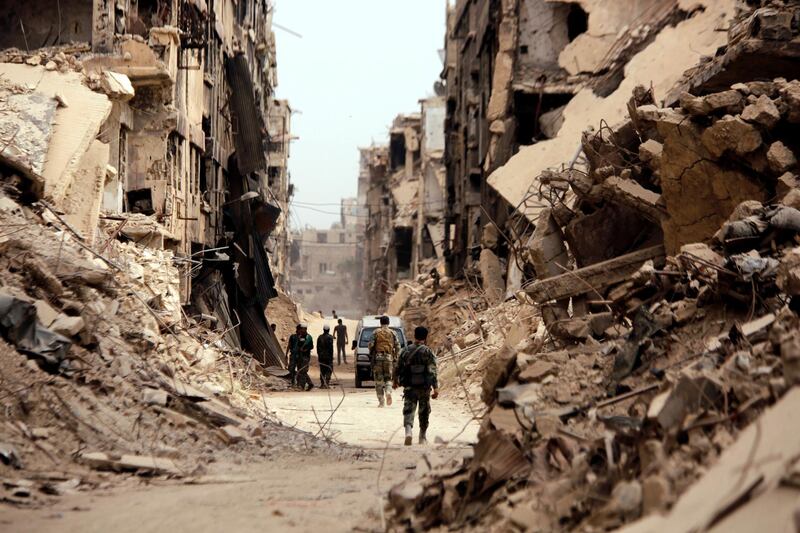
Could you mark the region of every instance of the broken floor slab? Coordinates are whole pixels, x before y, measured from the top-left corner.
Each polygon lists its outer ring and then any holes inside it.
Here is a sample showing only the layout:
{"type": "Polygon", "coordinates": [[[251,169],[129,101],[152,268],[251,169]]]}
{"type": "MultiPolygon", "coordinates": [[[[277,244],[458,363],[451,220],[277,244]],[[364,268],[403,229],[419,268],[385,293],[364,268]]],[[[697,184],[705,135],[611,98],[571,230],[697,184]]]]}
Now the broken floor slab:
{"type": "Polygon", "coordinates": [[[35,93],[26,87],[9,87],[4,83],[0,90],[0,147],[0,160],[4,161],[27,176],[42,180],[48,148],[53,133],[57,104],[57,100],[47,95],[35,93]]]}
{"type": "MultiPolygon", "coordinates": [[[[662,30],[647,47],[632,58],[625,68],[625,78],[615,91],[605,98],[597,96],[591,88],[586,88],[577,93],[564,109],[564,122],[557,137],[524,147],[502,167],[493,172],[489,178],[488,183],[503,196],[510,205],[517,206],[522,204],[528,192],[535,189],[535,181],[544,170],[559,168],[574,158],[583,131],[589,126],[596,126],[602,122],[614,124],[624,119],[627,113],[627,103],[635,86],[641,84],[653,87],[655,94],[665,94],[679,81],[686,70],[698,64],[703,56],[714,56],[715,51],[727,42],[727,35],[717,30],[717,21],[733,17],[736,4],[734,0],[705,0],[701,3],[705,9],[693,11],[692,16],[662,30]]],[[[521,212],[533,221],[548,203],[531,198],[521,212]]],[[[689,2],[680,1],[681,5],[686,8],[689,2]]]]}
{"type": "Polygon", "coordinates": [[[0,63],[0,75],[14,84],[32,88],[34,94],[53,99],[58,95],[69,103],[68,107],[58,107],[55,116],[55,120],[39,182],[43,194],[52,198],[58,208],[61,204],[84,155],[95,138],[111,110],[111,103],[105,95],[94,92],[84,85],[82,75],[74,72],[61,73],[57,71],[48,71],[43,68],[18,64],[0,63]]]}
{"type": "Polygon", "coordinates": [[[102,470],[127,471],[133,471],[139,473],[165,474],[172,475],[181,475],[180,471],[171,459],[127,454],[117,456],[103,452],[85,452],[80,454],[79,460],[91,467],[102,470]]]}
{"type": "Polygon", "coordinates": [[[663,261],[665,256],[664,247],[659,245],[634,252],[609,260],[543,280],[538,280],[527,289],[528,295],[538,303],[542,303],[552,300],[558,300],[583,294],[601,292],[610,285],[626,280],[629,276],[638,270],[644,262],[652,259],[658,262],[663,261]]]}
{"type": "MultiPolygon", "coordinates": [[[[740,434],[735,443],[725,450],[713,466],[679,498],[672,510],[665,516],[654,515],[621,529],[620,533],[653,533],[665,531],[685,532],[706,530],[723,531],[739,531],[738,529],[712,528],[723,523],[734,525],[736,514],[747,512],[748,506],[757,505],[761,510],[764,502],[758,497],[779,490],[782,479],[791,471],[800,453],[800,427],[788,421],[794,420],[800,407],[800,388],[795,387],[740,434]]],[[[797,507],[798,495],[795,488],[794,498],[778,500],[783,504],[773,511],[780,510],[785,524],[791,520],[797,507]]],[[[773,532],[780,529],[765,529],[773,532]]]]}

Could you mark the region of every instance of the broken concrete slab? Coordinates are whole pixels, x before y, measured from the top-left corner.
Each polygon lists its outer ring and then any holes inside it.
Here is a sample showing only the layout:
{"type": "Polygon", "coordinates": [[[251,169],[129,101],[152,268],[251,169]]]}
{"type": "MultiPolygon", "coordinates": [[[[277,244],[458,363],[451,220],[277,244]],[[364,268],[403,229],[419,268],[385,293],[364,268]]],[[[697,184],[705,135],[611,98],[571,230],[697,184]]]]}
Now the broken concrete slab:
{"type": "Polygon", "coordinates": [[[545,377],[557,373],[558,367],[553,363],[541,360],[537,360],[531,364],[519,374],[518,379],[523,382],[536,382],[540,381],[545,377]]]}
{"type": "Polygon", "coordinates": [[[23,93],[12,93],[5,87],[0,87],[0,101],[2,105],[0,111],[0,159],[30,178],[42,181],[50,141],[53,134],[57,103],[51,96],[35,93],[26,88],[17,88],[23,93]]]}
{"type": "Polygon", "coordinates": [[[770,168],[776,175],[781,175],[797,166],[797,159],[794,153],[781,141],[775,141],[770,146],[767,152],[767,160],[770,168]]]}
{"type": "Polygon", "coordinates": [[[99,219],[110,149],[108,144],[97,141],[93,141],[75,169],[60,206],[65,212],[65,219],[84,239],[87,244],[93,244],[99,219]]]}
{"type": "Polygon", "coordinates": [[[648,409],[648,418],[655,419],[665,431],[672,431],[680,427],[687,415],[703,409],[712,409],[718,407],[725,398],[725,386],[720,382],[709,376],[701,375],[693,377],[682,374],[675,386],[669,391],[661,394],[653,399],[648,409]]]}
{"type": "Polygon", "coordinates": [[[768,95],[762,95],[757,97],[755,102],[746,106],[741,114],[741,118],[746,121],[752,123],[757,124],[767,129],[771,129],[780,121],[781,115],[777,107],[768,95]]]}
{"type": "Polygon", "coordinates": [[[560,300],[578,295],[590,293],[596,296],[596,292],[601,292],[610,285],[626,280],[629,276],[638,270],[644,262],[651,259],[661,263],[665,256],[664,246],[654,246],[586,267],[568,272],[548,279],[538,280],[527,289],[528,295],[539,304],[552,300],[560,300]]]}
{"type": "Polygon", "coordinates": [[[168,402],[169,396],[167,392],[163,390],[159,389],[145,388],[142,392],[142,399],[145,404],[152,405],[166,406],[168,402]]]}
{"type": "MultiPolygon", "coordinates": [[[[513,206],[521,206],[529,191],[536,189],[536,182],[544,170],[560,168],[574,157],[576,141],[589,126],[597,127],[602,122],[615,124],[624,119],[627,113],[627,104],[635,85],[652,86],[655,94],[664,95],[679,81],[686,70],[696,65],[703,56],[713,57],[717,49],[727,43],[727,34],[713,30],[720,17],[729,18],[733,13],[733,2],[704,2],[705,9],[663,30],[640,52],[626,64],[624,81],[608,96],[600,98],[592,87],[581,89],[570,101],[564,111],[564,123],[555,139],[547,139],[522,148],[503,166],[494,171],[487,182],[513,206]],[[664,68],[664,59],[669,57],[669,68],[664,68]]],[[[541,209],[549,206],[548,201],[530,202],[526,201],[526,208],[520,211],[531,221],[536,221],[541,209]]]]}
{"type": "Polygon", "coordinates": [[[85,322],[83,318],[79,316],[69,316],[61,313],[51,324],[50,329],[66,337],[73,337],[79,334],[85,327],[85,322]]]}
{"type": "Polygon", "coordinates": [[[733,90],[729,90],[702,96],[694,96],[686,92],[680,96],[680,104],[682,108],[694,116],[704,116],[716,113],[722,113],[737,114],[741,112],[744,106],[744,97],[739,91],[733,90]]]}
{"type": "Polygon", "coordinates": [[[780,90],[781,98],[786,105],[788,110],[786,117],[789,122],[795,124],[800,123],[800,81],[796,80],[793,80],[787,83],[784,83],[780,90]]]}
{"type": "Polygon", "coordinates": [[[603,184],[603,196],[633,209],[644,217],[656,223],[660,223],[667,214],[663,206],[661,195],[644,187],[632,179],[625,179],[617,176],[613,176],[606,179],[603,184]]]}
{"type": "Polygon", "coordinates": [[[727,152],[742,156],[750,153],[761,147],[762,139],[760,132],[752,125],[737,117],[726,116],[716,122],[710,127],[704,130],[701,136],[701,143],[716,160],[727,152]]]}
{"type": "Polygon", "coordinates": [[[161,458],[150,456],[144,456],[125,454],[118,456],[103,452],[84,452],[79,455],[79,460],[90,467],[101,470],[128,471],[134,471],[138,473],[144,473],[176,475],[181,475],[180,471],[171,459],[161,458]]]}
{"type": "Polygon", "coordinates": [[[491,250],[485,248],[481,250],[480,259],[480,270],[482,278],[483,289],[489,302],[493,305],[502,302],[505,296],[505,282],[503,278],[503,271],[498,258],[491,250]]]}
{"type": "Polygon", "coordinates": [[[45,327],[50,327],[61,315],[61,313],[52,307],[49,302],[42,300],[37,300],[32,304],[34,304],[39,322],[45,327]]]}
{"type": "Polygon", "coordinates": [[[227,444],[234,444],[242,441],[246,439],[246,434],[241,430],[237,427],[232,425],[225,425],[219,429],[219,434],[221,439],[227,444]]]}
{"type": "Polygon", "coordinates": [[[541,214],[529,244],[531,260],[538,279],[543,279],[558,275],[564,272],[569,263],[569,256],[564,241],[564,236],[559,226],[554,219],[550,209],[544,209],[541,214]]]}
{"type": "Polygon", "coordinates": [[[386,310],[386,314],[392,316],[399,316],[405,307],[411,295],[411,289],[406,283],[401,283],[389,300],[386,310]]]}
{"type": "Polygon", "coordinates": [[[639,146],[639,155],[640,159],[654,170],[658,170],[663,152],[663,144],[653,139],[648,139],[639,146]]]}
{"type": "Polygon", "coordinates": [[[129,78],[125,75],[110,70],[106,70],[102,74],[101,84],[103,89],[109,97],[117,101],[126,102],[132,99],[135,95],[135,90],[129,78]]]}
{"type": "Polygon", "coordinates": [[[54,99],[57,93],[69,101],[69,107],[58,107],[55,117],[55,122],[39,184],[42,188],[44,195],[52,198],[56,206],[59,206],[85,153],[97,135],[103,122],[107,119],[111,109],[111,103],[105,95],[94,92],[84,85],[82,75],[74,72],[61,73],[57,71],[47,71],[42,67],[32,67],[27,65],[0,63],[0,74],[14,84],[35,87],[35,93],[54,99]]]}
{"type": "MultiPolygon", "coordinates": [[[[653,533],[659,531],[694,531],[707,530],[726,516],[732,519],[740,512],[759,501],[757,496],[768,494],[777,488],[800,454],[800,432],[795,425],[786,422],[794,419],[800,407],[800,388],[795,387],[789,390],[783,398],[740,433],[734,444],[723,451],[719,458],[707,472],[681,496],[666,516],[654,515],[620,529],[619,533],[653,533]]],[[[796,509],[796,496],[785,503],[785,508],[793,513],[796,509]]],[[[716,531],[731,531],[723,528],[716,531]]]]}

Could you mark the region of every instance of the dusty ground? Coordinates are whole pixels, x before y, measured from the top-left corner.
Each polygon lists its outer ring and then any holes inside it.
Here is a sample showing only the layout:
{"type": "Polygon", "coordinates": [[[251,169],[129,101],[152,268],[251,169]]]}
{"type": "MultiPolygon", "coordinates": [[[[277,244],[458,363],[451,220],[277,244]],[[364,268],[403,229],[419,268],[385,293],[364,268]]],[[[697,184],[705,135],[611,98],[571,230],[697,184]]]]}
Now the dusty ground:
{"type": "MultiPolygon", "coordinates": [[[[108,490],[67,496],[51,507],[32,510],[0,507],[0,530],[18,532],[76,531],[95,532],[191,531],[195,533],[224,530],[231,531],[326,531],[381,530],[382,499],[390,486],[409,477],[422,476],[430,466],[447,461],[458,461],[470,452],[469,443],[476,439],[477,426],[464,406],[452,400],[440,399],[434,402],[428,446],[402,447],[402,395],[398,390],[393,406],[379,410],[373,388],[355,389],[352,368],[336,367],[337,388],[327,391],[265,393],[265,400],[280,421],[308,433],[309,440],[318,434],[331,440],[329,450],[323,453],[290,448],[263,462],[240,464],[227,462],[208,465],[210,475],[199,485],[161,481],[148,484],[146,480],[108,490]]],[[[321,323],[311,322],[312,334],[321,329],[321,323]]],[[[310,374],[318,384],[318,369],[315,365],[310,374]]]]}

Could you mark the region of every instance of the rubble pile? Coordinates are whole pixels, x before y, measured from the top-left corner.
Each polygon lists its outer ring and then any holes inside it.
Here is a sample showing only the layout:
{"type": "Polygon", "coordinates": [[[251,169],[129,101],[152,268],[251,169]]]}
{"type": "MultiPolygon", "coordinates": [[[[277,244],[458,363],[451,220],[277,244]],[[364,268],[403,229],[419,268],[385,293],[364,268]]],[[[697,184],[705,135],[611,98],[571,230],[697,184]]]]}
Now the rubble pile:
{"type": "MultiPolygon", "coordinates": [[[[789,423],[800,407],[798,360],[800,356],[800,183],[798,177],[797,107],[800,82],[777,79],[736,83],[723,90],[684,92],[672,107],[659,107],[653,91],[638,86],[628,104],[628,120],[584,133],[581,141],[586,167],[575,164],[540,175],[538,196],[550,205],[537,211],[529,231],[517,231],[513,252],[535,276],[525,278],[515,298],[460,321],[452,337],[457,352],[480,345],[477,356],[467,354],[464,367],[482,377],[481,396],[486,408],[473,458],[455,468],[441,467],[421,483],[407,483],[392,490],[390,504],[398,530],[437,527],[533,531],[609,530],[630,524],[625,531],[729,531],[744,524],[770,524],[775,531],[793,523],[797,492],[793,476],[800,445],[800,434],[789,423]],[[778,490],[789,490],[786,503],[764,511],[778,490]],[[499,333],[487,343],[486,331],[499,333]]],[[[789,40],[797,31],[786,14],[766,7],[739,21],[762,38],[789,40]],[[773,25],[786,25],[788,32],[763,35],[773,25]]]]}
{"type": "Polygon", "coordinates": [[[182,316],[178,290],[182,270],[170,251],[149,249],[115,239],[113,229],[91,249],[45,201],[24,206],[5,194],[0,197],[0,354],[0,395],[4,407],[0,415],[0,499],[13,504],[38,506],[64,493],[135,481],[135,477],[115,475],[119,472],[197,481],[214,472],[214,463],[273,456],[304,441],[302,435],[271,422],[261,391],[286,388],[285,381],[269,375],[252,356],[231,349],[221,340],[224,333],[209,327],[205,317],[182,316]]]}

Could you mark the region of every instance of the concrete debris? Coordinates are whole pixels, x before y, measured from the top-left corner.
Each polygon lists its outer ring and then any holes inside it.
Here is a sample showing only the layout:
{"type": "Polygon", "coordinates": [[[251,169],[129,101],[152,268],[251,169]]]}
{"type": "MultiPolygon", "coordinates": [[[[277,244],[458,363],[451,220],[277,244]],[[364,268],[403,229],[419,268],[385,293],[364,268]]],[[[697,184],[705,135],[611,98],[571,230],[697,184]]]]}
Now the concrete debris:
{"type": "Polygon", "coordinates": [[[150,456],[124,455],[115,457],[111,454],[100,452],[84,452],[79,457],[80,461],[93,468],[104,470],[131,471],[141,474],[170,475],[180,475],[180,471],[171,459],[150,456]]]}
{"type": "MultiPolygon", "coordinates": [[[[457,385],[443,385],[446,394],[464,390],[485,412],[474,457],[463,464],[429,474],[411,491],[397,491],[389,504],[395,528],[419,530],[431,527],[513,529],[531,527],[519,517],[536,516],[536,527],[556,531],[623,529],[627,531],[747,531],[771,501],[773,529],[790,528],[796,508],[797,492],[782,481],[796,462],[797,432],[783,431],[775,462],[758,463],[773,430],[788,423],[799,382],[800,211],[795,203],[798,144],[792,133],[800,103],[799,83],[779,76],[794,76],[790,44],[798,36],[796,2],[766,2],[761,8],[740,8],[720,49],[657,94],[668,95],[660,108],[648,87],[627,87],[627,116],[598,117],[593,130],[576,131],[570,123],[579,95],[566,106],[557,139],[537,141],[495,172],[488,183],[512,204],[497,243],[475,239],[474,257],[516,261],[522,276],[514,301],[474,303],[475,270],[461,262],[465,282],[447,280],[457,290],[437,295],[425,290],[407,304],[425,310],[430,325],[460,324],[430,343],[439,349],[443,377],[454,376],[457,385]],[[575,155],[555,142],[567,134],[573,146],[580,138],[582,154],[575,155]],[[782,66],[771,69],[763,62],[773,59],[782,66]]],[[[637,72],[643,52],[629,62],[625,75],[637,72]]],[[[701,23],[697,14],[683,23],[701,23]]],[[[575,114],[586,121],[593,113],[575,114]]]]}
{"type": "Polygon", "coordinates": [[[781,175],[794,168],[797,164],[797,159],[793,152],[784,144],[780,141],[776,141],[770,145],[766,155],[769,167],[776,175],[781,175]]]}

